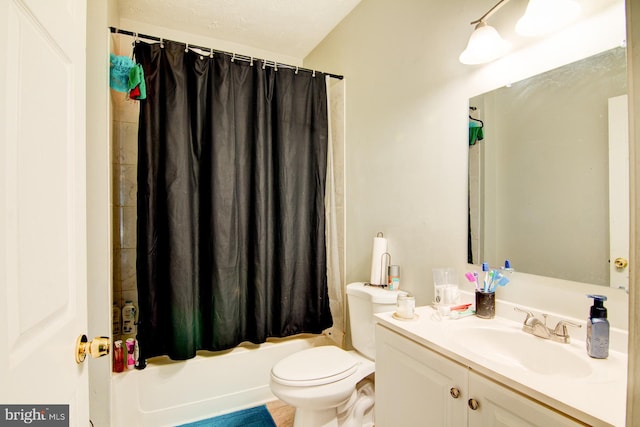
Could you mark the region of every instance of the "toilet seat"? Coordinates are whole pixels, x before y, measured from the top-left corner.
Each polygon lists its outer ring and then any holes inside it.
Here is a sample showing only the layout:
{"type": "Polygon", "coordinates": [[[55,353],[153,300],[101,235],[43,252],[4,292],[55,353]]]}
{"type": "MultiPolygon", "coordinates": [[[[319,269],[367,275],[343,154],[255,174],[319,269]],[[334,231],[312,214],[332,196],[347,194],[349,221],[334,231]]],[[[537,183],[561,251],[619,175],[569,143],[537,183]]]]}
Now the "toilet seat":
{"type": "Polygon", "coordinates": [[[338,347],[330,345],[312,348],[295,353],[283,359],[272,367],[272,379],[276,382],[284,385],[297,387],[316,386],[337,382],[354,374],[358,369],[358,360],[350,354],[338,347]]]}

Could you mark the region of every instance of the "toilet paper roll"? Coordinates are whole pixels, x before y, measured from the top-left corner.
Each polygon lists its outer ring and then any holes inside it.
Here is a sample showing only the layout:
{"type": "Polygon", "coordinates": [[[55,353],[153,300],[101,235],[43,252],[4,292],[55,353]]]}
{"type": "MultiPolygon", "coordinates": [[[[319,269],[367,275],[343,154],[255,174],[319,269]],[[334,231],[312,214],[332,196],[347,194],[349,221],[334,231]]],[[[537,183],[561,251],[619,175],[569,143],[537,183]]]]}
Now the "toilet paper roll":
{"type": "Polygon", "coordinates": [[[383,237],[375,237],[373,241],[373,246],[371,264],[371,272],[370,283],[379,285],[382,284],[386,284],[386,272],[387,258],[385,255],[387,252],[387,239],[383,237]]]}

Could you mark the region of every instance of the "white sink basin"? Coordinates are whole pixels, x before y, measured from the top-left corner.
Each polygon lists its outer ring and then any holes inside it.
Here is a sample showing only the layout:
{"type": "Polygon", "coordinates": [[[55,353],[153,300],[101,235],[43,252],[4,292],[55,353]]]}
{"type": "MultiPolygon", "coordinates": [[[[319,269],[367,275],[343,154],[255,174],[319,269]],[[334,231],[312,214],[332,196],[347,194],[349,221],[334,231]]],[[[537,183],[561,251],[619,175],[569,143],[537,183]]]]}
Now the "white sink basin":
{"type": "Polygon", "coordinates": [[[520,330],[476,326],[478,327],[462,328],[452,331],[452,338],[461,340],[465,347],[492,361],[520,368],[540,374],[571,378],[577,378],[589,376],[593,371],[582,354],[578,354],[567,347],[570,344],[562,344],[530,335],[520,330]]]}

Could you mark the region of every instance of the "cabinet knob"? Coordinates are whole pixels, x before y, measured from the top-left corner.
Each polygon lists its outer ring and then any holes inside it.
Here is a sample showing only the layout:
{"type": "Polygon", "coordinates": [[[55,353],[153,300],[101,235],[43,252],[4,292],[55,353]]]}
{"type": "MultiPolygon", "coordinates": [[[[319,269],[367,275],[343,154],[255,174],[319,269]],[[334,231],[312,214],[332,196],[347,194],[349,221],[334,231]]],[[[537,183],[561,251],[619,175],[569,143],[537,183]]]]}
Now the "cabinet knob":
{"type": "Polygon", "coordinates": [[[455,399],[457,399],[460,395],[460,391],[456,387],[452,387],[450,390],[450,395],[455,399]]]}
{"type": "Polygon", "coordinates": [[[468,404],[469,408],[473,410],[477,410],[479,407],[479,402],[472,398],[468,400],[468,404]]]}

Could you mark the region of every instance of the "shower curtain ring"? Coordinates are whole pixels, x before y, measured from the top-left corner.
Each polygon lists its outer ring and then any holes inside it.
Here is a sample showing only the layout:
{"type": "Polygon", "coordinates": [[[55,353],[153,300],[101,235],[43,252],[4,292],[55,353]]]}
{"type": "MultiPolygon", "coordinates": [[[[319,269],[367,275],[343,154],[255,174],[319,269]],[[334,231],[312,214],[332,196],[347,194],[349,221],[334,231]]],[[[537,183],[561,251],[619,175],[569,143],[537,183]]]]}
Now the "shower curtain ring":
{"type": "Polygon", "coordinates": [[[295,74],[297,75],[299,71],[299,67],[297,65],[295,69],[295,74]]]}
{"type": "Polygon", "coordinates": [[[312,77],[316,78],[314,77],[316,77],[316,72],[314,69],[312,72],[312,77]]]}
{"type": "Polygon", "coordinates": [[[188,52],[189,50],[189,45],[190,44],[186,43],[185,52],[188,52]]]}
{"type": "Polygon", "coordinates": [[[278,71],[277,61],[276,63],[274,60],[274,67],[275,71],[278,71]]]}
{"type": "Polygon", "coordinates": [[[231,62],[234,62],[235,61],[236,53],[233,53],[232,55],[231,62]]]}
{"type": "Polygon", "coordinates": [[[266,60],[263,60],[262,70],[263,68],[263,70],[266,69],[266,60]]]}
{"type": "Polygon", "coordinates": [[[253,57],[250,57],[250,67],[251,65],[253,68],[254,63],[253,65],[254,60],[253,57]]]}
{"type": "Polygon", "coordinates": [[[209,57],[212,58],[214,57],[213,49],[211,48],[210,47],[210,52],[209,57]]]}

